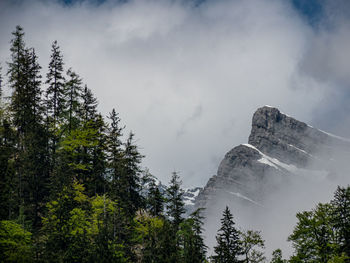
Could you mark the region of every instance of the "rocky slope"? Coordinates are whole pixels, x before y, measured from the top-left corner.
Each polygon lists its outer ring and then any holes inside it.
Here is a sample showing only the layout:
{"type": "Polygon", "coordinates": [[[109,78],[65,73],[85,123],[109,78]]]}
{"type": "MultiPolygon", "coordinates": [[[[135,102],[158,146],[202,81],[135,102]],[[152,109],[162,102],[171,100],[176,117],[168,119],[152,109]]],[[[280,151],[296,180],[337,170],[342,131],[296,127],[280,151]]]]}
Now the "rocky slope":
{"type": "Polygon", "coordinates": [[[350,141],[321,131],[282,113],[276,108],[265,106],[255,112],[252,119],[252,129],[249,137],[248,144],[239,145],[228,152],[220,164],[216,175],[212,177],[200,192],[195,202],[195,207],[203,207],[209,210],[216,208],[223,211],[225,203],[238,204],[245,207],[250,206],[256,208],[263,207],[267,194],[279,187],[281,183],[286,184],[292,178],[298,176],[308,176],[325,177],[336,176],[336,163],[333,161],[341,156],[349,156],[350,150],[350,141]]]}

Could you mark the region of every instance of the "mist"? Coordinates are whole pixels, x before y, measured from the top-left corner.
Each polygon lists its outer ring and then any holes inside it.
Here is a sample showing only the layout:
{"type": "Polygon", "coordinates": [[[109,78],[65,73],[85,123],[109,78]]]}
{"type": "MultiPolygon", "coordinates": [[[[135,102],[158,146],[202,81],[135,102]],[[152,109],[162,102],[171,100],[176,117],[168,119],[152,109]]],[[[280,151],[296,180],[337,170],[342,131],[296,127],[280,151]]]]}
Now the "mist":
{"type": "Polygon", "coordinates": [[[261,231],[262,238],[265,240],[265,256],[270,260],[273,251],[278,248],[282,249],[283,257],[287,259],[293,254],[293,250],[292,243],[287,241],[297,223],[296,215],[298,212],[309,211],[315,208],[318,203],[327,203],[331,201],[338,186],[345,187],[349,186],[350,178],[349,171],[350,167],[348,161],[350,157],[350,140],[344,138],[334,137],[334,142],[326,146],[322,147],[316,152],[313,153],[313,159],[307,163],[305,167],[295,169],[294,173],[289,175],[283,176],[267,172],[265,175],[265,182],[252,183],[248,186],[254,188],[250,189],[257,194],[248,201],[236,198],[227,191],[219,193],[214,202],[210,202],[205,212],[206,220],[204,225],[206,241],[209,247],[209,254],[214,254],[213,248],[216,244],[215,237],[220,226],[220,219],[226,205],[228,205],[234,217],[235,226],[239,229],[244,230],[254,230],[261,231]]]}

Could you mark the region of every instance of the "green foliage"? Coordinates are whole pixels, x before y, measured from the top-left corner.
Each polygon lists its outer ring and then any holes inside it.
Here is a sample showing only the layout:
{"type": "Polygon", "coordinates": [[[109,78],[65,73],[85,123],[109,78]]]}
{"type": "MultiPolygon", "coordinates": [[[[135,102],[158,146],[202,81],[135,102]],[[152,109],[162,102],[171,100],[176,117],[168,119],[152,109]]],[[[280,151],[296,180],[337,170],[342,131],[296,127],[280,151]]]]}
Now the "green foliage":
{"type": "Polygon", "coordinates": [[[328,262],[329,263],[344,263],[349,262],[349,260],[350,258],[343,253],[340,255],[336,255],[331,258],[328,262]]]}
{"type": "Polygon", "coordinates": [[[33,262],[33,255],[32,242],[31,238],[32,234],[28,231],[24,230],[22,226],[18,224],[13,221],[0,221],[0,257],[2,262],[33,262]]]}
{"type": "Polygon", "coordinates": [[[243,262],[249,263],[253,263],[264,262],[265,258],[263,249],[265,248],[264,240],[262,239],[261,234],[259,231],[248,230],[246,231],[241,232],[241,245],[243,250],[244,260],[243,262]]]}
{"type": "Polygon", "coordinates": [[[124,239],[127,234],[128,228],[127,223],[120,207],[117,202],[108,199],[105,195],[101,196],[97,195],[91,199],[92,211],[91,217],[92,227],[93,249],[92,258],[91,256],[93,262],[128,262],[127,253],[124,243],[124,239]]]}
{"type": "Polygon", "coordinates": [[[350,187],[344,188],[338,187],[334,195],[334,199],[330,203],[320,204],[314,209],[310,211],[306,211],[297,214],[298,222],[293,232],[289,237],[289,241],[292,241],[295,252],[291,258],[289,262],[335,262],[345,260],[346,263],[350,260],[345,257],[349,257],[350,219],[350,187]]]}
{"type": "Polygon", "coordinates": [[[233,220],[233,217],[227,205],[224,211],[221,221],[221,226],[216,237],[217,242],[217,246],[214,247],[215,254],[212,258],[214,263],[226,263],[233,262],[231,263],[240,262],[239,258],[242,254],[242,249],[240,240],[239,231],[235,228],[235,224],[233,220]]]}
{"type": "Polygon", "coordinates": [[[176,233],[180,224],[183,220],[182,216],[185,212],[183,198],[184,191],[180,188],[182,183],[179,176],[176,172],[173,172],[171,180],[169,184],[169,186],[166,191],[167,201],[167,206],[166,204],[167,212],[168,216],[171,218],[174,228],[174,232],[176,233]]]}
{"type": "Polygon", "coordinates": [[[336,251],[337,247],[336,246],[335,233],[332,228],[331,213],[332,207],[328,204],[319,204],[314,210],[302,212],[297,214],[298,223],[294,229],[293,234],[289,236],[288,240],[293,242],[293,246],[296,252],[292,260],[300,260],[303,262],[327,262],[336,251]]]}
{"type": "Polygon", "coordinates": [[[65,128],[68,134],[79,127],[80,121],[79,114],[81,106],[82,80],[79,75],[70,68],[67,72],[68,79],[65,84],[66,107],[66,126],[65,128]]]}
{"type": "Polygon", "coordinates": [[[137,245],[135,247],[135,253],[137,257],[139,262],[143,262],[152,263],[162,262],[162,251],[163,253],[162,241],[164,234],[164,219],[157,217],[150,216],[146,213],[141,213],[135,217],[134,221],[135,225],[134,230],[134,241],[137,245]]]}
{"type": "Polygon", "coordinates": [[[271,263],[287,263],[287,260],[284,260],[282,256],[282,252],[281,249],[277,249],[273,251],[272,254],[272,258],[270,262],[271,263]]]}
{"type": "Polygon", "coordinates": [[[156,184],[154,179],[152,178],[151,177],[149,184],[149,190],[147,198],[147,203],[146,207],[152,216],[161,216],[163,215],[164,205],[164,198],[161,193],[158,186],[156,184]]]}
{"type": "Polygon", "coordinates": [[[180,250],[180,261],[186,263],[201,263],[206,261],[206,250],[207,248],[204,242],[202,235],[202,229],[203,221],[202,223],[203,218],[200,214],[203,209],[199,209],[191,214],[189,218],[184,220],[180,225],[177,233],[177,237],[180,250]]]}
{"type": "Polygon", "coordinates": [[[350,258],[350,186],[346,187],[348,188],[339,187],[339,185],[334,195],[334,199],[331,202],[333,209],[332,213],[334,225],[334,227],[337,232],[337,241],[340,247],[340,252],[345,253],[350,258]]]}

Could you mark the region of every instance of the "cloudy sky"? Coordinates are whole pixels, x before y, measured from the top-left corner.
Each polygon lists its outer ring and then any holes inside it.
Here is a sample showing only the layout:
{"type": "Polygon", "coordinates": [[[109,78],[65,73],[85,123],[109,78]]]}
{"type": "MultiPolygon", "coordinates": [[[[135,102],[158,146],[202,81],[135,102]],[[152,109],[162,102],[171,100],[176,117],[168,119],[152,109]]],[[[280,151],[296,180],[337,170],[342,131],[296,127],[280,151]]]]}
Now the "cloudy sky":
{"type": "Polygon", "coordinates": [[[105,115],[114,107],[119,112],[127,131],[134,130],[141,152],[146,156],[144,163],[152,173],[164,182],[168,182],[173,170],[179,171],[185,187],[205,184],[209,177],[214,174],[220,161],[228,150],[241,143],[246,143],[249,135],[252,115],[257,108],[264,105],[276,106],[282,111],[316,127],[348,137],[350,98],[350,3],[346,0],[214,0],[199,1],[157,0],[106,1],[96,0],[77,1],[20,0],[0,0],[0,61],[5,68],[10,55],[9,48],[11,33],[18,24],[24,27],[27,46],[35,47],[45,74],[49,59],[51,44],[56,39],[63,52],[66,70],[70,67],[77,71],[98,98],[100,111],[105,115]]]}

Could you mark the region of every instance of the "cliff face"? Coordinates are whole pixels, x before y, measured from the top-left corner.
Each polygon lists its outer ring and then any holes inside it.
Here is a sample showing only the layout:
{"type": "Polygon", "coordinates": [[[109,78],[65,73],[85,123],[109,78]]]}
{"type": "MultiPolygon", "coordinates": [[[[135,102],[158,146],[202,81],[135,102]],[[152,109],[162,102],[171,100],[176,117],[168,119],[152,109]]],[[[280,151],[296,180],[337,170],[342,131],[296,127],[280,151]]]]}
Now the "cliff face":
{"type": "Polygon", "coordinates": [[[333,157],[335,148],[349,154],[350,150],[350,142],[345,139],[323,132],[282,113],[276,108],[265,106],[255,112],[252,119],[252,129],[249,137],[248,144],[239,145],[228,152],[220,164],[216,175],[211,178],[196,198],[195,207],[203,207],[208,209],[212,207],[223,206],[225,201],[239,203],[246,206],[260,207],[264,205],[266,194],[278,187],[280,183],[288,183],[291,177],[313,174],[318,171],[317,176],[327,176],[334,175],[333,157]]]}

